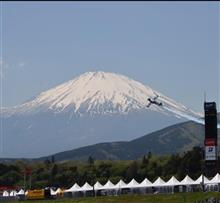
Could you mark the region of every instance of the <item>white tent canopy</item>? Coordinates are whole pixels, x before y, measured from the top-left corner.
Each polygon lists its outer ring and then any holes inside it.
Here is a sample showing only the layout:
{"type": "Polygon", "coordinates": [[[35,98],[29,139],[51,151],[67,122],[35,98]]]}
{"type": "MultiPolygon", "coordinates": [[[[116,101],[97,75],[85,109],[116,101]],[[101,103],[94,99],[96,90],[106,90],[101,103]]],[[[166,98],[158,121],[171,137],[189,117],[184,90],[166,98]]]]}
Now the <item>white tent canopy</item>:
{"type": "Polygon", "coordinates": [[[9,196],[9,193],[6,191],[3,192],[3,197],[5,197],[9,196]]]}
{"type": "Polygon", "coordinates": [[[55,191],[56,195],[57,195],[57,194],[62,192],[63,191],[59,188],[55,191]]]}
{"type": "Polygon", "coordinates": [[[115,189],[115,186],[109,179],[106,184],[101,188],[107,190],[115,189]]]}
{"type": "Polygon", "coordinates": [[[180,182],[173,176],[163,185],[166,186],[175,186],[180,185],[180,182]]]}
{"type": "Polygon", "coordinates": [[[207,184],[219,184],[220,182],[220,176],[218,172],[211,180],[207,181],[207,184]]]}
{"type": "Polygon", "coordinates": [[[12,191],[11,191],[9,196],[16,196],[17,194],[18,193],[14,190],[12,191]]]}
{"type": "Polygon", "coordinates": [[[184,179],[180,182],[180,185],[193,185],[195,181],[192,179],[187,175],[186,175],[184,179]]]}
{"type": "Polygon", "coordinates": [[[64,191],[66,192],[75,192],[80,190],[80,187],[76,182],[72,187],[67,190],[64,191]]]}
{"type": "Polygon", "coordinates": [[[159,176],[154,182],[152,185],[154,187],[160,187],[164,186],[165,183],[164,180],[162,180],[159,176]]]}
{"type": "Polygon", "coordinates": [[[152,182],[150,181],[146,178],[139,184],[139,187],[151,187],[152,186],[152,182]]]}
{"type": "Polygon", "coordinates": [[[203,175],[201,175],[198,179],[194,181],[194,185],[200,185],[203,181],[203,177],[204,179],[204,184],[206,184],[210,181],[207,179],[208,178],[203,175]]]}
{"type": "Polygon", "coordinates": [[[89,184],[86,182],[80,189],[80,191],[89,191],[93,190],[93,187],[89,184]]]}
{"type": "Polygon", "coordinates": [[[129,188],[138,188],[139,187],[139,183],[134,179],[132,179],[127,185],[126,187],[129,188]]]}
{"type": "Polygon", "coordinates": [[[102,186],[99,181],[97,181],[94,186],[94,189],[97,190],[101,190],[103,188],[103,184],[102,186]]]}
{"type": "Polygon", "coordinates": [[[22,189],[16,194],[19,195],[25,195],[25,191],[22,189]]]}
{"type": "Polygon", "coordinates": [[[120,180],[115,186],[116,189],[120,189],[128,187],[127,186],[127,184],[122,180],[120,180]]]}
{"type": "MultiPolygon", "coordinates": [[[[95,190],[95,191],[100,190],[119,190],[123,188],[131,188],[129,189],[138,188],[157,187],[159,188],[177,186],[186,186],[201,185],[202,181],[205,185],[213,185],[220,184],[220,174],[217,173],[214,177],[210,180],[206,177],[202,175],[196,180],[195,181],[187,175],[185,177],[182,181],[179,181],[173,176],[166,182],[162,179],[159,176],[153,183],[146,178],[140,183],[139,183],[134,179],[133,179],[127,184],[122,180],[120,180],[115,186],[109,179],[104,186],[97,181],[94,185],[94,187],[87,183],[87,182],[81,187],[76,183],[70,188],[64,191],[67,192],[90,191],[95,190]]],[[[61,188],[58,188],[57,191],[53,191],[52,192],[53,195],[53,192],[57,195],[58,191],[61,192],[61,188]]],[[[8,194],[6,190],[3,194],[3,195],[7,196],[9,193],[8,194]]]]}
{"type": "Polygon", "coordinates": [[[50,187],[50,192],[52,196],[56,195],[56,191],[55,191],[51,188],[50,187]]]}

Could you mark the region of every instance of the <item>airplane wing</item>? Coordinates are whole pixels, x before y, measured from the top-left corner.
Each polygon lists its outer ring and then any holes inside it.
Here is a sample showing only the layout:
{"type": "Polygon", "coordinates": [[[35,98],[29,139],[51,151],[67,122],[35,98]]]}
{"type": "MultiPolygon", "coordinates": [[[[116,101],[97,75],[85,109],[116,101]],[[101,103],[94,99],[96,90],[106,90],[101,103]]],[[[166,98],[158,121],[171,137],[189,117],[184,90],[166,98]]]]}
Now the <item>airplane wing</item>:
{"type": "Polygon", "coordinates": [[[151,104],[151,102],[149,102],[147,106],[149,108],[151,104]]]}
{"type": "Polygon", "coordinates": [[[154,97],[153,100],[155,100],[160,96],[158,95],[154,97]]]}

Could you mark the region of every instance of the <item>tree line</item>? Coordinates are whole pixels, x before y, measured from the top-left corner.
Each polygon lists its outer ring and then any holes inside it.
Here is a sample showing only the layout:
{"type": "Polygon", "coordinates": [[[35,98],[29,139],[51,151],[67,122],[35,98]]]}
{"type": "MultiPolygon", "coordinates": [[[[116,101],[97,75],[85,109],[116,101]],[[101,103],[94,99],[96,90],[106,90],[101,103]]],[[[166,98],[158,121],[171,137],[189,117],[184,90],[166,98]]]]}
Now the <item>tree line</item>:
{"type": "Polygon", "coordinates": [[[81,187],[86,181],[92,185],[97,181],[103,184],[108,180],[110,180],[114,183],[116,183],[121,179],[128,183],[133,177],[140,183],[146,176],[149,180],[154,181],[159,176],[166,180],[167,180],[174,175],[177,179],[182,180],[187,174],[192,178],[198,178],[203,172],[204,161],[203,160],[203,149],[199,147],[194,147],[193,149],[182,154],[178,154],[159,156],[155,155],[150,152],[142,157],[141,159],[124,161],[116,160],[94,160],[94,158],[90,156],[87,162],[74,161],[56,162],[53,157],[49,160],[34,162],[23,161],[19,160],[12,163],[0,163],[0,186],[18,186],[28,188],[59,187],[66,188],[71,187],[74,183],[78,183],[81,187]]]}

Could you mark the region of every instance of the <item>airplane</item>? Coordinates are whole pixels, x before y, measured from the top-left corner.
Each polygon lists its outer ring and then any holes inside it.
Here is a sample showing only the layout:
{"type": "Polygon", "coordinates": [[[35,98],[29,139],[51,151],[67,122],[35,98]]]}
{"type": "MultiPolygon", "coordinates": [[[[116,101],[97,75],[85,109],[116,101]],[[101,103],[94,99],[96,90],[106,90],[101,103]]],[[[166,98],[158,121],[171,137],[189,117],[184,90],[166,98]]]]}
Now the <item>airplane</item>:
{"type": "Polygon", "coordinates": [[[147,107],[150,107],[151,104],[156,104],[154,105],[162,106],[163,105],[162,102],[159,102],[155,100],[160,96],[155,93],[156,95],[153,99],[149,98],[148,97],[149,105],[148,103],[147,107]]]}

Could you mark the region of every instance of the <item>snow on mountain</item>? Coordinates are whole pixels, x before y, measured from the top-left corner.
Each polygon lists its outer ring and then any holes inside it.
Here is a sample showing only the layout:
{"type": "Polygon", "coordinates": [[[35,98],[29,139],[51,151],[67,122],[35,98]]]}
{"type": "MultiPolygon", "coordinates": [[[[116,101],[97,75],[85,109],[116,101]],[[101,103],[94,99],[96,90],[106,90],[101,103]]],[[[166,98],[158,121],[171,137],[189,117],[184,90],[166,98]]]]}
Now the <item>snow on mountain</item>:
{"type": "Polygon", "coordinates": [[[137,138],[165,127],[188,120],[202,121],[202,115],[187,108],[183,105],[154,90],[149,87],[144,85],[125,76],[113,73],[101,72],[88,72],[74,79],[60,85],[47,91],[43,92],[33,99],[21,105],[10,108],[2,108],[0,115],[3,125],[3,133],[2,137],[4,149],[0,153],[0,157],[38,157],[97,143],[103,142],[122,141],[126,141],[137,138]],[[152,103],[148,109],[148,98],[153,98],[158,95],[157,101],[162,102],[163,106],[158,106],[152,103]]]}
{"type": "Polygon", "coordinates": [[[96,114],[114,114],[116,113],[125,114],[131,111],[146,110],[159,112],[165,114],[172,114],[177,117],[186,118],[190,116],[197,118],[201,117],[202,115],[191,110],[158,92],[140,83],[125,76],[113,73],[101,72],[87,72],[74,79],[60,85],[47,91],[43,92],[33,100],[9,109],[1,110],[9,115],[18,114],[26,114],[44,111],[52,111],[55,113],[72,111],[70,112],[80,115],[87,113],[91,115],[96,114]],[[159,95],[158,101],[162,101],[163,106],[152,105],[148,109],[148,98],[152,98],[156,96],[156,94],[159,95]]]}

